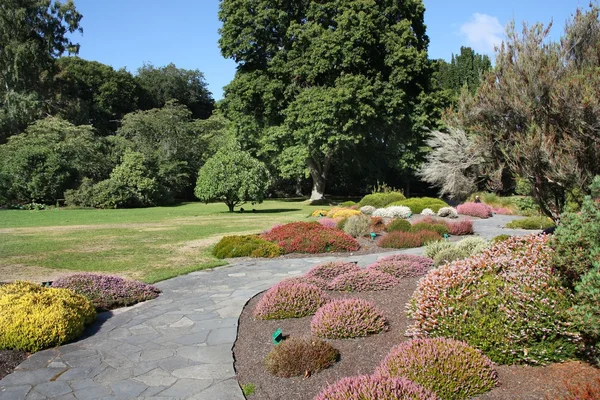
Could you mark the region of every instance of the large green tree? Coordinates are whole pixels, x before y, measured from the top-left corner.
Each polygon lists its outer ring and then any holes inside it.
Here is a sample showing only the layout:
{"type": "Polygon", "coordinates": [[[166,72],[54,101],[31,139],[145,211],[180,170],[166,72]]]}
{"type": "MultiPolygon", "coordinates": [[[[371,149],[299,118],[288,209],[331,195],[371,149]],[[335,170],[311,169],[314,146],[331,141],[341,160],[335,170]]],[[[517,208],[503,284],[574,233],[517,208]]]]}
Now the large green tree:
{"type": "Polygon", "coordinates": [[[53,75],[55,59],[66,52],[78,53],[78,45],[71,41],[69,34],[81,30],[79,23],[82,16],[76,9],[72,0],[64,2],[53,0],[3,0],[0,6],[0,144],[11,134],[19,133],[30,122],[41,115],[44,105],[44,100],[53,75]]]}
{"type": "Polygon", "coordinates": [[[441,87],[451,91],[456,99],[465,86],[470,93],[475,93],[484,75],[491,70],[492,66],[490,58],[486,55],[479,54],[469,47],[461,47],[459,54],[453,54],[449,63],[444,60],[437,60],[437,78],[441,87]]]}
{"type": "MultiPolygon", "coordinates": [[[[223,23],[219,44],[223,55],[236,61],[238,66],[235,78],[225,89],[224,112],[235,124],[236,132],[241,145],[277,166],[284,176],[299,176],[307,169],[313,181],[312,200],[323,198],[332,164],[344,154],[375,149],[402,158],[421,146],[423,128],[428,122],[425,104],[430,70],[427,55],[428,40],[423,21],[424,7],[421,0],[396,1],[392,0],[332,0],[326,1],[304,0],[289,2],[266,0],[221,0],[219,17],[223,23]]],[[[372,163],[381,162],[381,157],[375,156],[372,163]]]]}

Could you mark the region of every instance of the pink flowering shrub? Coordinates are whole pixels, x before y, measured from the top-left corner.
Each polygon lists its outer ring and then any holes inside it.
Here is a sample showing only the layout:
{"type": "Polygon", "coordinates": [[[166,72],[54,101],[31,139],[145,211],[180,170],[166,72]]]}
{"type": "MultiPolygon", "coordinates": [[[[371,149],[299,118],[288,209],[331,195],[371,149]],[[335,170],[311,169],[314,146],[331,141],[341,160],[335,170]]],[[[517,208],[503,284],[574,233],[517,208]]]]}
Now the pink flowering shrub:
{"type": "Polygon", "coordinates": [[[434,393],[411,381],[405,378],[396,378],[368,375],[353,377],[346,377],[331,385],[325,388],[314,400],[436,400],[440,399],[434,393]]]}
{"type": "Polygon", "coordinates": [[[260,319],[275,319],[298,318],[314,314],[316,310],[328,301],[326,295],[322,290],[315,286],[310,284],[283,281],[266,291],[256,306],[254,312],[254,316],[260,319]]]}
{"type": "Polygon", "coordinates": [[[493,208],[492,211],[493,213],[501,215],[513,215],[514,213],[511,209],[503,207],[499,208],[493,208]]]}
{"type": "Polygon", "coordinates": [[[459,214],[467,215],[475,217],[484,218],[488,218],[492,216],[492,208],[484,203],[480,203],[468,202],[470,203],[465,203],[458,206],[457,210],[459,214]]]}
{"type": "Polygon", "coordinates": [[[473,234],[473,225],[472,221],[468,220],[461,220],[459,221],[451,221],[447,222],[448,229],[450,234],[455,236],[468,235],[473,234]]]}
{"type": "Polygon", "coordinates": [[[351,292],[373,291],[384,290],[394,287],[399,283],[399,280],[387,273],[375,270],[365,270],[361,269],[361,270],[344,274],[339,276],[332,281],[329,287],[331,290],[351,292]]]}
{"type": "Polygon", "coordinates": [[[394,255],[381,258],[371,265],[367,266],[367,270],[374,270],[387,273],[397,278],[416,277],[425,275],[429,269],[433,266],[433,261],[431,258],[414,255],[394,255]]]}
{"type": "Polygon", "coordinates": [[[334,261],[318,265],[314,267],[304,275],[308,278],[315,278],[324,280],[330,282],[337,277],[344,274],[352,272],[360,271],[361,269],[357,264],[353,262],[334,261]]]}
{"type": "Polygon", "coordinates": [[[310,253],[312,254],[330,252],[357,251],[360,247],[359,243],[352,237],[336,229],[327,228],[315,222],[293,222],[281,226],[275,227],[268,232],[261,235],[265,240],[278,244],[283,250],[285,254],[298,252],[299,253],[310,253]]]}
{"type": "Polygon", "coordinates": [[[329,290],[329,282],[325,280],[314,277],[308,277],[304,275],[296,276],[291,278],[287,278],[279,283],[284,283],[288,284],[292,283],[297,284],[308,284],[313,285],[323,290],[329,290]]]}
{"type": "Polygon", "coordinates": [[[382,332],[388,328],[387,323],[382,313],[376,308],[374,304],[365,300],[354,298],[349,299],[343,299],[333,300],[317,310],[311,321],[311,330],[314,335],[325,338],[336,339],[362,337],[382,332]]]}
{"type": "Polygon", "coordinates": [[[414,324],[407,331],[408,336],[443,336],[465,341],[471,345],[480,349],[496,363],[511,364],[518,363],[541,364],[567,359],[574,356],[579,347],[579,335],[573,331],[569,310],[573,296],[562,287],[560,280],[552,270],[552,250],[548,245],[546,235],[532,235],[524,237],[513,237],[498,243],[479,254],[443,265],[431,271],[421,279],[408,307],[409,316],[414,319],[414,324]]]}
{"type": "Polygon", "coordinates": [[[161,292],[157,287],[141,282],[132,280],[124,279],[120,277],[111,275],[87,273],[79,273],[63,277],[58,279],[52,283],[52,287],[69,289],[76,293],[86,297],[98,311],[104,311],[135,304],[141,302],[156,298],[161,292]]]}
{"type": "Polygon", "coordinates": [[[324,218],[320,218],[317,222],[323,226],[327,228],[333,229],[337,229],[338,220],[337,222],[335,219],[327,217],[322,217],[324,218]]]}
{"type": "Polygon", "coordinates": [[[376,371],[375,375],[394,377],[405,377],[436,393],[441,399],[454,400],[466,399],[491,390],[497,383],[497,374],[490,359],[477,350],[464,342],[445,338],[427,338],[425,339],[414,339],[395,346],[386,357],[376,371]]]}

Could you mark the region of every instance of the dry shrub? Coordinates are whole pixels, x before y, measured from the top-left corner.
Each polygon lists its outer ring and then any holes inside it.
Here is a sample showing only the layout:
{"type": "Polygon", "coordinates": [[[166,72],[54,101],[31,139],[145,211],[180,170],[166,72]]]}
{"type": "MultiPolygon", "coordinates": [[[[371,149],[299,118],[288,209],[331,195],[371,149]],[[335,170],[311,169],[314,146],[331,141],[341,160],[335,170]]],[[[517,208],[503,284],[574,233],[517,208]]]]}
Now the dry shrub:
{"type": "Polygon", "coordinates": [[[287,378],[295,376],[305,376],[314,374],[333,365],[339,359],[339,351],[328,343],[316,338],[311,338],[307,339],[291,337],[285,340],[273,348],[266,358],[265,361],[267,371],[274,375],[287,378]]]}

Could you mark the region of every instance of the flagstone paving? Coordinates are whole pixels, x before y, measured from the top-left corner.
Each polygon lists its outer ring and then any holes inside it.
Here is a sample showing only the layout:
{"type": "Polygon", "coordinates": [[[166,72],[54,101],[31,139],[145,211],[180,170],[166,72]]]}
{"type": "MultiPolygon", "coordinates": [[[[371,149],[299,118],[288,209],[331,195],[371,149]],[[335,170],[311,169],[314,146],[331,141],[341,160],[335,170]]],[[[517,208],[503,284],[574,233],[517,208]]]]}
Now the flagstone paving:
{"type": "MultiPolygon", "coordinates": [[[[23,362],[13,373],[0,380],[0,399],[80,399],[177,399],[236,400],[244,398],[235,376],[231,349],[236,338],[238,318],[247,300],[285,278],[302,274],[316,264],[336,259],[332,257],[311,257],[298,259],[256,260],[244,261],[211,270],[195,272],[156,284],[164,292],[156,299],[131,307],[101,314],[95,324],[86,331],[86,336],[76,342],[36,353],[23,362]]],[[[532,231],[501,229],[506,222],[516,217],[496,216],[492,219],[475,221],[475,232],[488,239],[501,233],[526,234],[532,231]]],[[[410,249],[390,253],[343,257],[364,267],[385,255],[399,253],[421,254],[422,249],[410,249]]]]}

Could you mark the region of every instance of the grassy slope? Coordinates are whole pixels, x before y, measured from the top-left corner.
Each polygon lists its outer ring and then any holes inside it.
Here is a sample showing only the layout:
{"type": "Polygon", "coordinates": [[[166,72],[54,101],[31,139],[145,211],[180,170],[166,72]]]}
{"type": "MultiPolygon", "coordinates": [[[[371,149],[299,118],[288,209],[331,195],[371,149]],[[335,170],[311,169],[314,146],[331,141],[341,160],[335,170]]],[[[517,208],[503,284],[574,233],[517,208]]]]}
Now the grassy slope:
{"type": "Polygon", "coordinates": [[[189,203],[176,206],[126,210],[74,210],[62,209],[39,211],[0,210],[0,267],[18,268],[22,266],[33,266],[80,271],[89,271],[113,273],[153,282],[193,271],[224,264],[210,255],[210,248],[224,235],[242,233],[258,233],[276,224],[305,219],[310,212],[318,207],[287,201],[268,201],[254,206],[248,205],[247,210],[255,208],[257,212],[227,213],[225,204],[213,204],[189,203]]]}

